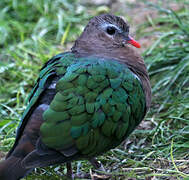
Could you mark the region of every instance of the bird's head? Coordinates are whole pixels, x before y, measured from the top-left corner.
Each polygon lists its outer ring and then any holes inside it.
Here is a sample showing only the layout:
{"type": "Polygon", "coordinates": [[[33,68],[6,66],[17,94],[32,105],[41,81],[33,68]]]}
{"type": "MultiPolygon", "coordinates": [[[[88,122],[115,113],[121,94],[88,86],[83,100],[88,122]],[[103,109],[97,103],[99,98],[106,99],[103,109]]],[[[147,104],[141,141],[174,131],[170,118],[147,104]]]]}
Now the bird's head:
{"type": "Polygon", "coordinates": [[[91,19],[85,28],[83,32],[76,42],[73,48],[72,47],[73,50],[79,48],[80,52],[83,48],[90,52],[91,51],[95,49],[97,50],[97,53],[102,48],[104,52],[106,50],[104,49],[111,50],[118,48],[123,48],[129,45],[132,45],[138,48],[140,48],[140,44],[134,40],[130,35],[129,37],[129,27],[125,21],[120,17],[109,14],[104,14],[95,17],[91,19]]]}

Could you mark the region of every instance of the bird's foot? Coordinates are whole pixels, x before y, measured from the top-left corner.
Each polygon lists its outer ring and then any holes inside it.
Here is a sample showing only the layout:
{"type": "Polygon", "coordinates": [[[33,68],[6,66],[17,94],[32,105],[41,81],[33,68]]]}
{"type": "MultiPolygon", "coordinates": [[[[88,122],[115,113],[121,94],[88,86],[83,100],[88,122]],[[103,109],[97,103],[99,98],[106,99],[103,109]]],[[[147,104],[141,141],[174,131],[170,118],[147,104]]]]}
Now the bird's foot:
{"type": "Polygon", "coordinates": [[[94,169],[95,170],[90,169],[90,173],[86,173],[80,170],[81,168],[81,162],[78,162],[77,167],[77,173],[75,174],[72,173],[72,170],[71,163],[66,163],[67,169],[67,177],[69,177],[71,179],[88,179],[97,180],[108,179],[112,176],[108,175],[107,175],[106,171],[103,165],[98,161],[94,158],[93,158],[89,160],[92,165],[93,165],[94,169]]]}
{"type": "Polygon", "coordinates": [[[100,161],[98,161],[94,158],[93,158],[89,160],[95,169],[93,172],[91,169],[90,174],[92,180],[104,179],[108,179],[112,176],[109,175],[108,176],[104,167],[100,161]]]}

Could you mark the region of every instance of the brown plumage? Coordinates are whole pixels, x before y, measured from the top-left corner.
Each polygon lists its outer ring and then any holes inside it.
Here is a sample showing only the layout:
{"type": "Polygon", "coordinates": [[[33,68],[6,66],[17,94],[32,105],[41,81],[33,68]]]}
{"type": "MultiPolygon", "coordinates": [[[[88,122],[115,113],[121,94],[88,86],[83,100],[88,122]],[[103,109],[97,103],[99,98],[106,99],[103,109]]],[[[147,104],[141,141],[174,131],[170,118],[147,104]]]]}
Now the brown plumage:
{"type": "MultiPolygon", "coordinates": [[[[77,160],[80,156],[78,149],[75,144],[66,152],[65,150],[59,151],[55,149],[49,148],[45,145],[43,143],[41,139],[40,126],[44,121],[43,116],[43,112],[45,112],[49,106],[56,93],[54,84],[55,85],[59,79],[59,75],[53,72],[46,81],[42,93],[37,94],[38,98],[36,102],[32,105],[27,113],[24,117],[18,131],[15,143],[13,147],[8,154],[5,161],[0,163],[0,180],[17,180],[31,172],[34,167],[41,167],[59,163],[70,162],[68,161],[77,160]]],[[[140,55],[131,46],[131,44],[137,47],[140,45],[129,37],[129,27],[122,18],[109,14],[105,14],[103,15],[97,16],[90,20],[90,21],[79,38],[75,42],[74,46],[72,47],[71,52],[76,57],[96,57],[116,60],[127,65],[128,68],[141,80],[145,96],[145,111],[141,116],[143,118],[150,106],[151,98],[151,91],[149,79],[144,62],[140,55]]],[[[57,61],[61,58],[55,57],[46,63],[43,69],[47,67],[48,65],[57,61]]],[[[99,166],[94,163],[94,159],[92,159],[93,164],[97,167],[99,166]]],[[[129,133],[131,133],[133,129],[130,130],[129,133]]],[[[137,126],[138,122],[134,125],[137,126]]]]}

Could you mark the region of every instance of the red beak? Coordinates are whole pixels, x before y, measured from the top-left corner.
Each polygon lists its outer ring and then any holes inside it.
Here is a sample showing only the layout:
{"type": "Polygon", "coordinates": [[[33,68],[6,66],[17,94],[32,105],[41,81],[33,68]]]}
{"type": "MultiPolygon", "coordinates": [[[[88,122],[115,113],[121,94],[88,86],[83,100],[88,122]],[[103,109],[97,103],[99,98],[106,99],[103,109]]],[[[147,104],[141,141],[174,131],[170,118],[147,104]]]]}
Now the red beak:
{"type": "Polygon", "coordinates": [[[136,47],[136,48],[140,48],[141,46],[138,42],[133,39],[132,37],[128,36],[129,40],[127,42],[132,45],[136,47]]]}

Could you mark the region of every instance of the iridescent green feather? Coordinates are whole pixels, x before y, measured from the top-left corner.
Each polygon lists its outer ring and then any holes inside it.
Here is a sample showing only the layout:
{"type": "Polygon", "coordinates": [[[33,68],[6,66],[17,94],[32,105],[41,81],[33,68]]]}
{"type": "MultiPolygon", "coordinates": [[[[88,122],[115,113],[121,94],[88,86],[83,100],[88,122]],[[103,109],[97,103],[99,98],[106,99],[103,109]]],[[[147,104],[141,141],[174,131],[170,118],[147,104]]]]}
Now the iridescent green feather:
{"type": "Polygon", "coordinates": [[[137,77],[128,69],[126,65],[121,64],[114,60],[109,60],[91,57],[83,58],[69,58],[67,55],[66,61],[63,57],[60,62],[61,66],[57,66],[56,71],[60,75],[62,76],[57,83],[56,89],[57,93],[46,112],[44,114],[44,122],[41,127],[42,141],[49,147],[59,149],[65,149],[71,144],[75,144],[80,152],[82,154],[89,157],[100,154],[107,150],[116,146],[129,135],[143,118],[145,111],[145,98],[141,84],[137,77]],[[56,133],[61,131],[63,133],[56,133]]]}

